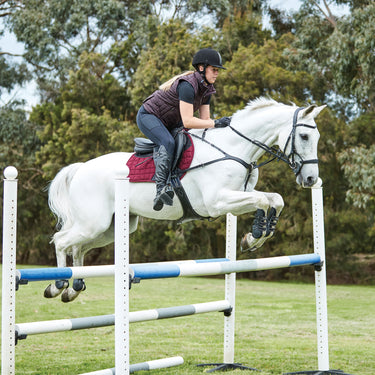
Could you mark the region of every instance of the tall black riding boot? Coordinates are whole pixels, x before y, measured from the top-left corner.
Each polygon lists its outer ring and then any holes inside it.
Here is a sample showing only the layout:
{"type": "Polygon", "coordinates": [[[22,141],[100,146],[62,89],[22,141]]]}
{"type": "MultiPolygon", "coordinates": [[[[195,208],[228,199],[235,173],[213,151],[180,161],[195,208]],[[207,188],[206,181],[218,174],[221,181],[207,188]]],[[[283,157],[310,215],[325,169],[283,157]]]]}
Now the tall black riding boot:
{"type": "Polygon", "coordinates": [[[168,153],[165,146],[161,145],[157,151],[154,150],[155,175],[156,189],[156,196],[154,202],[153,209],[156,211],[160,211],[163,207],[164,204],[171,206],[173,205],[174,192],[172,188],[168,183],[168,179],[170,174],[171,163],[172,163],[171,157],[168,153]]]}

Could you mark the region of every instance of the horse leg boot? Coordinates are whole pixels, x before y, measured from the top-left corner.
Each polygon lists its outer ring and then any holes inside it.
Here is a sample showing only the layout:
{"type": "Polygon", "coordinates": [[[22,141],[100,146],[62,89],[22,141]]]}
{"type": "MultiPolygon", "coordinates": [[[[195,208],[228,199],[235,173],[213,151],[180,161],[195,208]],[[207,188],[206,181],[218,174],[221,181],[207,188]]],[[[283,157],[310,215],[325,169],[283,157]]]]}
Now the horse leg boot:
{"type": "Polygon", "coordinates": [[[265,236],[267,232],[267,218],[264,210],[258,209],[255,214],[254,220],[252,228],[252,232],[249,233],[244,236],[241,241],[241,252],[250,251],[254,251],[263,245],[267,238],[265,236]]]}
{"type": "Polygon", "coordinates": [[[157,151],[154,149],[155,176],[156,188],[156,196],[154,200],[153,209],[156,211],[160,211],[163,207],[164,204],[171,206],[173,205],[173,201],[174,193],[173,188],[168,183],[168,179],[170,174],[170,170],[172,162],[172,157],[168,153],[165,146],[161,145],[157,151]]]}

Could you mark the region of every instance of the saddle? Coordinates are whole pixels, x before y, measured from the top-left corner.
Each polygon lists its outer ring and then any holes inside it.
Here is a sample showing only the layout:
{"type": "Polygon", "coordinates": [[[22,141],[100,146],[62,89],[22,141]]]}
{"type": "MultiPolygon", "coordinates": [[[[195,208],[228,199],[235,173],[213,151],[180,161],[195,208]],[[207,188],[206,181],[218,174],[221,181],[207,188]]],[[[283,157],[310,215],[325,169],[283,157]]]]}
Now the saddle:
{"type": "MultiPolygon", "coordinates": [[[[171,184],[176,194],[179,199],[183,209],[183,215],[178,221],[179,223],[190,220],[199,219],[206,219],[195,212],[192,207],[180,180],[184,177],[190,165],[194,155],[194,146],[190,134],[183,128],[179,128],[171,132],[175,140],[175,150],[171,170],[171,184]]],[[[127,165],[130,171],[129,176],[130,182],[150,182],[154,181],[155,167],[153,159],[153,150],[157,145],[147,138],[134,138],[135,144],[134,153],[128,161],[127,165]]]]}
{"type": "MultiPolygon", "coordinates": [[[[129,176],[130,182],[150,182],[154,181],[155,167],[153,156],[153,150],[157,145],[150,140],[145,138],[134,138],[135,144],[134,153],[128,161],[127,165],[130,171],[129,176]]],[[[180,180],[185,174],[185,170],[189,168],[194,154],[194,146],[191,137],[187,132],[180,128],[173,133],[175,140],[175,150],[171,170],[173,176],[177,175],[180,180]]]]}
{"type": "MultiPolygon", "coordinates": [[[[193,147],[192,154],[186,155],[186,157],[190,157],[194,154],[194,147],[190,135],[182,128],[176,128],[171,133],[175,140],[175,149],[172,164],[171,171],[175,171],[178,166],[178,164],[181,160],[184,152],[190,147],[193,147]]],[[[157,145],[149,139],[145,138],[134,138],[135,144],[134,151],[135,155],[139,157],[150,156],[153,154],[153,150],[157,145]]],[[[191,159],[189,164],[190,166],[191,159]]]]}

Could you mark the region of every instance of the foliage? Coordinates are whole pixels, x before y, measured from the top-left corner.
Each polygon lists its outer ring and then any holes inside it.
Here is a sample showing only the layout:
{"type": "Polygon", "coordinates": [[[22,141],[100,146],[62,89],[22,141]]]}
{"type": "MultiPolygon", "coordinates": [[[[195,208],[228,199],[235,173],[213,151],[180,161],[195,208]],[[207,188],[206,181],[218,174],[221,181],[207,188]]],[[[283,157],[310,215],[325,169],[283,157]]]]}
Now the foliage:
{"type": "Polygon", "coordinates": [[[304,71],[293,71],[287,69],[287,64],[288,56],[284,54],[284,50],[290,45],[294,37],[290,34],[286,34],[277,41],[273,40],[266,40],[263,45],[250,44],[248,47],[240,46],[233,56],[232,60],[227,64],[228,70],[222,73],[218,80],[218,101],[220,101],[215,108],[222,115],[227,115],[245,106],[249,100],[253,99],[260,96],[268,96],[281,101],[292,101],[298,103],[304,103],[309,97],[312,90],[314,90],[314,78],[304,71]]]}
{"type": "Polygon", "coordinates": [[[349,104],[349,99],[353,99],[360,110],[365,111],[374,111],[375,107],[374,87],[375,63],[373,34],[374,30],[375,4],[371,2],[367,5],[357,7],[348,15],[333,22],[323,16],[321,10],[315,6],[315,2],[306,1],[304,5],[296,15],[296,40],[291,54],[293,58],[292,62],[302,69],[320,77],[327,84],[331,91],[330,95],[340,95],[348,99],[345,104],[349,104]]]}
{"type": "Polygon", "coordinates": [[[2,107],[0,110],[0,159],[3,167],[10,165],[17,167],[20,182],[18,196],[18,209],[20,213],[18,217],[18,227],[22,230],[23,234],[17,238],[17,244],[19,248],[18,257],[20,261],[38,261],[44,250],[38,253],[38,257],[34,257],[34,249],[39,248],[43,249],[48,247],[49,233],[40,229],[46,226],[45,218],[49,216],[44,193],[42,189],[45,184],[42,178],[42,174],[35,161],[35,152],[40,148],[40,141],[36,135],[37,129],[34,123],[27,119],[27,115],[24,110],[14,105],[2,107]]]}
{"type": "Polygon", "coordinates": [[[17,85],[21,85],[30,77],[27,69],[25,64],[16,64],[10,61],[3,56],[1,56],[1,50],[0,52],[0,96],[5,91],[9,92],[17,85]]]}
{"type": "Polygon", "coordinates": [[[116,149],[111,147],[119,143],[114,141],[115,135],[111,133],[117,131],[116,135],[119,135],[118,128],[125,128],[131,124],[121,119],[126,111],[123,105],[126,100],[126,95],[119,83],[108,71],[108,67],[102,55],[84,53],[80,60],[80,69],[71,72],[69,81],[61,90],[60,98],[55,104],[45,103],[36,107],[31,116],[32,121],[43,124],[43,130],[38,134],[43,144],[37,155],[37,160],[41,165],[47,179],[52,179],[59,169],[68,164],[92,158],[116,149]]]}
{"type": "Polygon", "coordinates": [[[348,149],[341,153],[341,161],[343,165],[345,176],[349,179],[349,183],[351,187],[347,192],[347,198],[356,206],[360,208],[364,208],[368,207],[372,212],[375,212],[375,197],[373,188],[375,185],[375,146],[372,145],[368,148],[359,146],[351,149],[348,149]]]}
{"type": "Polygon", "coordinates": [[[134,75],[134,80],[130,92],[133,104],[138,108],[144,99],[154,91],[164,82],[183,71],[192,69],[191,62],[194,54],[199,48],[199,40],[189,32],[188,25],[179,20],[176,21],[172,20],[158,27],[150,46],[141,53],[137,70],[134,75]],[[179,42],[183,39],[183,43],[179,42]]]}

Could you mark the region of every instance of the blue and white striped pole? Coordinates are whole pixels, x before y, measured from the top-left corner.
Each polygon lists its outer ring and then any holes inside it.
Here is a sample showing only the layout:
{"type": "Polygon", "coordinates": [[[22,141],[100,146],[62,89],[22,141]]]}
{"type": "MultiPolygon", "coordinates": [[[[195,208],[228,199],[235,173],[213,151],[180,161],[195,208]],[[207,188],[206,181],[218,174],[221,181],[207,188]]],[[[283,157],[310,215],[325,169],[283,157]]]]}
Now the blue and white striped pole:
{"type": "MultiPolygon", "coordinates": [[[[316,253],[287,256],[264,258],[249,260],[230,260],[227,258],[220,258],[196,260],[131,264],[130,268],[131,275],[142,279],[172,278],[177,277],[200,276],[214,275],[238,272],[246,272],[262,270],[306,265],[315,264],[320,262],[320,257],[316,253]]],[[[37,281],[43,281],[61,279],[98,277],[104,277],[113,276],[115,267],[112,265],[95,266],[74,267],[23,269],[17,270],[17,274],[20,280],[37,281]]]]}
{"type": "MultiPolygon", "coordinates": [[[[37,268],[19,269],[17,271],[17,275],[20,281],[46,281],[64,279],[97,278],[114,276],[115,270],[115,265],[100,265],[98,266],[66,267],[37,268]]],[[[229,261],[229,259],[223,258],[215,258],[211,259],[187,260],[164,262],[147,263],[147,266],[156,269],[161,265],[184,264],[189,264],[193,265],[197,263],[201,263],[222,262],[229,261]]],[[[146,264],[133,264],[136,266],[141,266],[146,264]]],[[[130,267],[134,266],[131,263],[130,267]]]]}
{"type": "Polygon", "coordinates": [[[226,274],[236,272],[246,272],[262,270],[282,268],[306,265],[312,265],[320,263],[320,258],[319,254],[312,253],[307,254],[255,259],[251,259],[235,261],[230,261],[206,263],[199,263],[193,264],[189,263],[177,264],[160,264],[156,266],[145,264],[132,265],[132,269],[135,277],[142,280],[147,279],[169,278],[178,277],[204,276],[226,274]]]}

